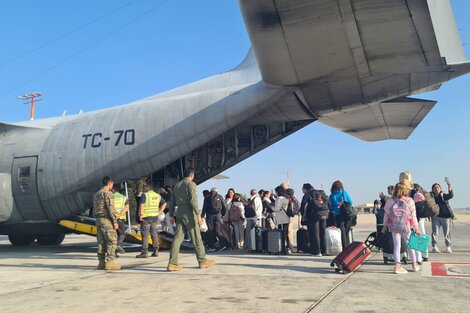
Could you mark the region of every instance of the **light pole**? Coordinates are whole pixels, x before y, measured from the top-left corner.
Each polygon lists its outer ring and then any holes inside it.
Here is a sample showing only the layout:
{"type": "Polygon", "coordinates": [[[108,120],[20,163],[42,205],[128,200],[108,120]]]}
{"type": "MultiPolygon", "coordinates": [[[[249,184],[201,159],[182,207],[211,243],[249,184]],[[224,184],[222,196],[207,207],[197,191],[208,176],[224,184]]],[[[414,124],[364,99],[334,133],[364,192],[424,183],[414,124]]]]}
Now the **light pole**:
{"type": "MultiPolygon", "coordinates": [[[[38,92],[33,92],[22,96],[18,96],[17,99],[22,100],[30,100],[30,120],[34,120],[35,108],[34,109],[35,102],[41,101],[43,99],[34,99],[42,96],[42,94],[38,92]]],[[[24,102],[27,103],[29,102],[24,102]]]]}

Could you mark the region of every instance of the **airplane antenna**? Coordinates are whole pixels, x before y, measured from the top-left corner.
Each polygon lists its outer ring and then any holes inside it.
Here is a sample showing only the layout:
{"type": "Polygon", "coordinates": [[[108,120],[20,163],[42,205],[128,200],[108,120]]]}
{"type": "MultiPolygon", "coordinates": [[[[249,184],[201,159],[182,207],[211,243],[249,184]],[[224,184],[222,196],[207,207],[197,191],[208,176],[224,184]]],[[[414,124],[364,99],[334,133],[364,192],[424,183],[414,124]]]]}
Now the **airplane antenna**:
{"type": "Polygon", "coordinates": [[[291,171],[287,171],[285,172],[287,181],[286,182],[289,186],[290,188],[290,181],[291,171]]]}
{"type": "Polygon", "coordinates": [[[18,96],[17,99],[22,100],[26,100],[25,104],[30,104],[30,119],[31,121],[34,120],[35,112],[35,102],[41,101],[43,99],[35,99],[42,96],[42,94],[38,92],[31,92],[33,93],[26,94],[22,96],[18,96]]]}

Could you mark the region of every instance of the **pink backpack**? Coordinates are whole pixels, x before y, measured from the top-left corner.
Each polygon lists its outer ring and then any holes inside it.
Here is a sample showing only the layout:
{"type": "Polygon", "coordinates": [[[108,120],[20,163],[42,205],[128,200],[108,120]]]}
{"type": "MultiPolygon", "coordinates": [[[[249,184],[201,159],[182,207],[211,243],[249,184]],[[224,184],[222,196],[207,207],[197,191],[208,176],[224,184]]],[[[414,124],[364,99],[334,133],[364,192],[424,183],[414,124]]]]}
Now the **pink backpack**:
{"type": "Polygon", "coordinates": [[[393,205],[390,211],[390,215],[391,225],[389,226],[391,231],[400,233],[408,231],[408,224],[410,220],[411,215],[409,210],[404,199],[398,199],[393,205]]]}

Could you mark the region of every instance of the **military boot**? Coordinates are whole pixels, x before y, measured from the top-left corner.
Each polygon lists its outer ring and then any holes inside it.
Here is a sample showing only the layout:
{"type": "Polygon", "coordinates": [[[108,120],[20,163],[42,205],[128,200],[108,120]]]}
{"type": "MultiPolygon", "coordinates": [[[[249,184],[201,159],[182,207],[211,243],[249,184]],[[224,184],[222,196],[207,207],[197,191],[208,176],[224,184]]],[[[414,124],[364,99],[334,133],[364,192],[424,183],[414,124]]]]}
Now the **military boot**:
{"type": "Polygon", "coordinates": [[[121,270],[121,265],[117,263],[113,260],[110,260],[106,262],[105,267],[106,270],[121,270]]]}
{"type": "Polygon", "coordinates": [[[215,261],[213,260],[204,260],[206,261],[199,262],[199,268],[201,269],[208,268],[214,265],[215,261]]]}
{"type": "Polygon", "coordinates": [[[169,263],[167,267],[167,271],[171,271],[169,272],[176,271],[180,271],[182,268],[182,266],[175,264],[169,263]]]}
{"type": "Polygon", "coordinates": [[[100,270],[105,270],[105,266],[106,264],[105,260],[99,260],[99,263],[97,269],[100,270]]]}

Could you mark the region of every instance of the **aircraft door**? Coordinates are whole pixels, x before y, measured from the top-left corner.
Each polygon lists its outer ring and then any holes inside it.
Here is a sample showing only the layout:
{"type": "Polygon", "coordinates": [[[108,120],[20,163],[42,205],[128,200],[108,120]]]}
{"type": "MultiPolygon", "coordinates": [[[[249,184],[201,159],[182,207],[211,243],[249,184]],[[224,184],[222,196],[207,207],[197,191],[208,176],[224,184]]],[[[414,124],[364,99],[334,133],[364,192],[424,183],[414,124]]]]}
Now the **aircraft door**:
{"type": "Polygon", "coordinates": [[[12,188],[13,194],[17,208],[21,216],[25,220],[47,220],[47,218],[41,204],[39,197],[37,186],[37,166],[38,156],[30,156],[28,157],[22,157],[14,158],[12,170],[12,188]]]}

